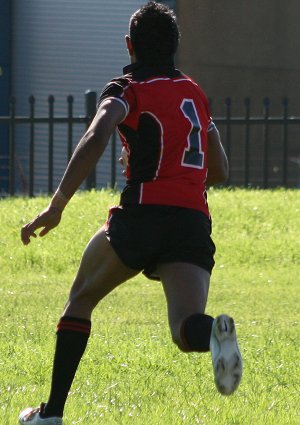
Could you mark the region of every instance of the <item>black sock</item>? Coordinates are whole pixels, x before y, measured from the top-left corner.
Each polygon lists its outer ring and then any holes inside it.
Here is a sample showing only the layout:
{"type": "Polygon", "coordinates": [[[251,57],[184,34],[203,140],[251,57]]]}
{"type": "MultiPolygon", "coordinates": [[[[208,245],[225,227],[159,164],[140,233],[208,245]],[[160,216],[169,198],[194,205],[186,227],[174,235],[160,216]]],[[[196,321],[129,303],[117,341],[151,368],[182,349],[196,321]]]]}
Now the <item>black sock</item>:
{"type": "Polygon", "coordinates": [[[55,416],[62,417],[65,403],[78,366],[86,347],[90,333],[91,323],[89,320],[75,318],[66,316],[62,317],[57,327],[57,339],[53,367],[51,391],[49,398],[44,410],[41,414],[42,417],[46,417],[55,416]]]}
{"type": "Polygon", "coordinates": [[[186,346],[188,351],[206,352],[210,350],[210,338],[213,321],[213,317],[203,314],[198,314],[190,315],[183,323],[181,329],[181,337],[186,346]]]}

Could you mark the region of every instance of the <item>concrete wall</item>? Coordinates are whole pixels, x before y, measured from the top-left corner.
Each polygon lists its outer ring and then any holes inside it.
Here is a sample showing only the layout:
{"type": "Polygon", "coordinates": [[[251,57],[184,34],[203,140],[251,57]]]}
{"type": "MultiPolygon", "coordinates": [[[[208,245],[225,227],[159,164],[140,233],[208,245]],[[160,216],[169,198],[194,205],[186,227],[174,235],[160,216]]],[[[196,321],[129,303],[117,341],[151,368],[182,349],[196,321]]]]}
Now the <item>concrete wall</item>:
{"type": "MultiPolygon", "coordinates": [[[[29,115],[28,97],[32,94],[36,97],[36,116],[44,116],[48,114],[48,97],[51,93],[55,97],[54,116],[65,116],[67,112],[67,96],[71,93],[74,97],[74,114],[84,114],[84,92],[88,89],[99,92],[110,79],[122,74],[122,68],[129,62],[124,36],[128,31],[128,18],[140,6],[140,0],[84,0],[53,0],[49,1],[31,0],[14,0],[13,17],[12,92],[17,98],[16,110],[18,115],[29,115]]],[[[48,191],[48,126],[40,124],[35,127],[35,192],[48,191]]],[[[28,176],[29,134],[28,127],[19,125],[16,135],[17,174],[16,179],[19,184],[20,190],[26,192],[29,183],[28,176]]],[[[55,125],[54,142],[54,187],[59,182],[67,163],[67,125],[55,125]]],[[[111,143],[100,160],[97,169],[97,187],[106,187],[110,180],[111,143]]],[[[83,126],[75,125],[73,133],[73,148],[77,144],[84,130],[83,126]]],[[[124,185],[121,167],[117,166],[117,182],[124,185]]],[[[118,143],[118,153],[121,148],[118,143]]]]}
{"type": "Polygon", "coordinates": [[[285,2],[281,0],[222,0],[178,0],[177,9],[182,35],[179,57],[179,66],[194,77],[203,87],[212,98],[218,103],[227,96],[232,96],[240,109],[240,100],[248,95],[259,103],[264,96],[272,98],[274,106],[277,110],[282,97],[286,95],[290,97],[292,109],[297,108],[299,115],[300,87],[300,0],[289,0],[285,2]]]}
{"type": "MultiPolygon", "coordinates": [[[[300,0],[226,0],[177,0],[177,14],[182,35],[177,64],[185,72],[193,77],[204,89],[208,97],[213,99],[212,116],[225,116],[224,98],[232,97],[232,115],[245,116],[244,98],[251,97],[251,115],[262,115],[263,109],[262,101],[267,95],[271,100],[270,115],[282,115],[282,99],[285,95],[290,98],[289,114],[300,116],[300,0]]],[[[268,167],[268,179],[275,186],[281,184],[284,168],[282,162],[283,154],[282,129],[273,125],[270,132],[268,167]]],[[[255,126],[251,128],[250,146],[250,185],[261,185],[263,170],[263,126],[255,126]]],[[[245,151],[244,137],[245,132],[243,126],[233,128],[230,150],[230,159],[232,174],[232,183],[243,184],[245,151]]],[[[300,125],[289,128],[288,157],[300,156],[300,125]]],[[[293,187],[299,184],[300,167],[288,160],[288,184],[293,187]]],[[[223,128],[221,133],[226,146],[223,128]]]]}

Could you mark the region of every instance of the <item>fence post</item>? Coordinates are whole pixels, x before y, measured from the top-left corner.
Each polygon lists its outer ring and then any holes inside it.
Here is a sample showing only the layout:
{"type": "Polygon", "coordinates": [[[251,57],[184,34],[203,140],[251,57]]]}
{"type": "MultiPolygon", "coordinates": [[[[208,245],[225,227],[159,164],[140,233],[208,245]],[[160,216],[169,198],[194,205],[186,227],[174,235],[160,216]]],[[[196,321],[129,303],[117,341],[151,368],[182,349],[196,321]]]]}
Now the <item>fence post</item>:
{"type": "Polygon", "coordinates": [[[111,188],[114,189],[115,189],[116,181],[116,131],[114,131],[112,136],[111,155],[111,188]]]}
{"type": "Polygon", "coordinates": [[[54,151],[53,153],[54,135],[54,130],[53,126],[54,122],[54,105],[55,99],[53,95],[48,96],[49,110],[49,134],[48,138],[49,142],[48,153],[48,193],[52,195],[53,189],[53,157],[54,151]]]}
{"type": "MultiPolygon", "coordinates": [[[[226,152],[230,165],[231,157],[231,99],[232,98],[228,97],[225,99],[226,113],[226,152]]],[[[227,185],[230,185],[231,181],[231,177],[230,166],[229,167],[229,174],[227,182],[227,185]]]]}
{"type": "Polygon", "coordinates": [[[70,94],[67,98],[68,106],[68,149],[67,147],[68,163],[70,160],[72,155],[72,151],[73,131],[73,125],[72,121],[73,115],[73,109],[74,97],[71,95],[70,94]]]}
{"type": "Polygon", "coordinates": [[[15,113],[16,99],[13,95],[10,100],[10,122],[9,143],[9,191],[10,195],[14,195],[15,193],[15,113]]]}
{"type": "Polygon", "coordinates": [[[270,101],[268,97],[267,97],[263,100],[264,112],[264,130],[263,151],[263,188],[268,188],[268,180],[269,171],[268,173],[269,157],[269,123],[270,105],[270,101]]]}
{"type": "Polygon", "coordinates": [[[32,197],[34,196],[34,143],[34,126],[35,104],[35,97],[31,95],[29,98],[30,112],[30,136],[29,157],[29,196],[32,197]]]}
{"type": "Polygon", "coordinates": [[[250,127],[249,123],[250,113],[250,98],[246,97],[244,102],[246,111],[245,112],[245,118],[246,122],[245,127],[245,187],[248,187],[249,183],[249,173],[250,157],[249,159],[250,153],[250,127]]]}
{"type": "Polygon", "coordinates": [[[283,186],[287,187],[286,186],[287,182],[287,163],[288,157],[287,159],[288,145],[288,119],[287,121],[288,113],[288,107],[289,101],[287,97],[284,97],[282,101],[283,109],[283,136],[282,134],[283,140],[283,186]]]}
{"type": "MultiPolygon", "coordinates": [[[[97,105],[97,93],[89,90],[85,92],[85,106],[86,110],[87,128],[90,125],[96,113],[97,105]]],[[[96,187],[96,169],[94,168],[86,180],[86,189],[90,190],[91,189],[96,187]]]]}

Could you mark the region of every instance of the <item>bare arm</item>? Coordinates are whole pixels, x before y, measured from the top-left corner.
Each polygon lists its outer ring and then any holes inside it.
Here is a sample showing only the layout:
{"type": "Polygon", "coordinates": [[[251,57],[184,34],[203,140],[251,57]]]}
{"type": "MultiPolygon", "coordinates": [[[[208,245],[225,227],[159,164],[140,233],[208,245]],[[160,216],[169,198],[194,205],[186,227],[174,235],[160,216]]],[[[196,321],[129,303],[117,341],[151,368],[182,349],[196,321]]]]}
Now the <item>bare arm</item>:
{"type": "Polygon", "coordinates": [[[208,138],[207,147],[207,163],[208,173],[206,181],[206,185],[209,186],[220,183],[224,183],[228,179],[229,173],[229,169],[228,160],[224,149],[221,143],[220,136],[218,131],[215,127],[214,129],[207,133],[208,138]]]}
{"type": "Polygon", "coordinates": [[[21,234],[22,241],[26,246],[30,241],[30,236],[36,237],[35,230],[42,227],[42,229],[39,236],[43,236],[60,223],[62,211],[68,202],[85,179],[90,173],[103,153],[113,132],[118,124],[124,119],[125,114],[125,110],[120,102],[109,99],[101,104],[93,121],[77,146],[67,167],[63,177],[48,207],[37,216],[34,220],[22,227],[21,234]]]}

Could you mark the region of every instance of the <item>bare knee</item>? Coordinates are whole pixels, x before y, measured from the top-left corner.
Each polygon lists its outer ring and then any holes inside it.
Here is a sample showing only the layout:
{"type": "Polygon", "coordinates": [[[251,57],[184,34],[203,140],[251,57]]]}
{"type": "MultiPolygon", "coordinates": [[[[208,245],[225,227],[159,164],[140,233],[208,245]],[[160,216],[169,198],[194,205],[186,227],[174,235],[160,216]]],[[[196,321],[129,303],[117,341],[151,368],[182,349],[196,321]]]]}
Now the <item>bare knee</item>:
{"type": "Polygon", "coordinates": [[[90,320],[92,313],[98,302],[92,294],[87,291],[83,289],[79,289],[77,290],[73,287],[68,300],[65,306],[64,315],[69,316],[88,319],[90,320]]]}
{"type": "Polygon", "coordinates": [[[191,352],[191,350],[187,343],[187,342],[184,337],[182,330],[182,324],[179,325],[175,327],[170,327],[171,334],[173,343],[178,347],[181,351],[186,353],[191,352]]]}

